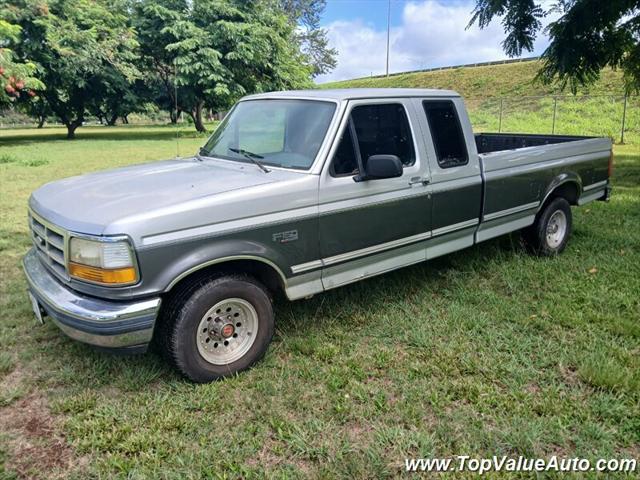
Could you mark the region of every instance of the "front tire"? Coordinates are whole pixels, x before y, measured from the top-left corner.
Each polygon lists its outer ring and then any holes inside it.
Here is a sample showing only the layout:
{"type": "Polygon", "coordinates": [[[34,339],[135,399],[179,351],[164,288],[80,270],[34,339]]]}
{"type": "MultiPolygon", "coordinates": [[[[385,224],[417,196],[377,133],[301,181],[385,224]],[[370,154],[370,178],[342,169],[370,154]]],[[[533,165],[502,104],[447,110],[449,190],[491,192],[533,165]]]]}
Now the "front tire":
{"type": "Polygon", "coordinates": [[[182,374],[194,382],[205,383],[235,374],[251,367],[264,356],[274,332],[274,318],[271,298],[265,287],[253,278],[246,275],[232,274],[192,282],[181,287],[169,300],[163,311],[158,340],[165,356],[182,374]]]}
{"type": "Polygon", "coordinates": [[[572,216],[570,204],[564,198],[556,197],[549,202],[537,215],[535,223],[523,231],[523,238],[528,249],[533,253],[540,256],[555,256],[562,252],[565,248],[570,236],[572,225],[572,216]]]}

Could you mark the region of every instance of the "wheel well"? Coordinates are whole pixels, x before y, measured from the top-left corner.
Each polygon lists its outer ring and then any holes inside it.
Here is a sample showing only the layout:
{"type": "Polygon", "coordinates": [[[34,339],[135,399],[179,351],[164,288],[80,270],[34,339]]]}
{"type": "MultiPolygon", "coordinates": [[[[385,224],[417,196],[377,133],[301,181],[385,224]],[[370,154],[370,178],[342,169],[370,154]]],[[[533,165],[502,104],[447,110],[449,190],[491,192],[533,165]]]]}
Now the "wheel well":
{"type": "Polygon", "coordinates": [[[262,261],[249,259],[234,259],[206,266],[193,272],[182,278],[175,284],[171,287],[169,291],[174,291],[178,287],[188,282],[201,279],[213,275],[228,273],[245,273],[251,275],[259,281],[273,294],[277,294],[284,291],[285,287],[284,280],[279,272],[272,266],[262,261]]]}
{"type": "Polygon", "coordinates": [[[546,201],[543,203],[547,203],[554,198],[561,197],[568,201],[570,205],[577,205],[578,201],[579,191],[577,183],[572,181],[570,181],[562,184],[553,189],[547,197],[546,201]]]}

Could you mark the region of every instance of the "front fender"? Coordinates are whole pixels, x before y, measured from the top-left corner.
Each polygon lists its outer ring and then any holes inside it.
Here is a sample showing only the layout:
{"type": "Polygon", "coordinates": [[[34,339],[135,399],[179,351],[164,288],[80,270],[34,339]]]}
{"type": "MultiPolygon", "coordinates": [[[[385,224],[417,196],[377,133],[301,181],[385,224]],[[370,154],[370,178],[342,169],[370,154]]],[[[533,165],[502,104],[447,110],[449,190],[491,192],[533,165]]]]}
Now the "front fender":
{"type": "Polygon", "coordinates": [[[279,275],[286,285],[287,274],[290,270],[288,263],[283,254],[271,246],[257,241],[224,239],[217,241],[192,241],[181,244],[142,250],[139,253],[139,260],[142,270],[142,277],[152,279],[147,287],[157,291],[165,292],[169,290],[179,281],[195,271],[208,266],[234,260],[255,260],[266,264],[273,268],[279,275]]]}
{"type": "Polygon", "coordinates": [[[216,237],[203,237],[140,248],[137,252],[142,281],[136,289],[135,295],[147,295],[167,291],[181,279],[200,268],[231,260],[255,260],[268,265],[276,271],[285,285],[293,274],[291,266],[305,263],[317,259],[319,254],[318,233],[318,218],[313,218],[293,220],[283,224],[275,224],[216,237]]]}

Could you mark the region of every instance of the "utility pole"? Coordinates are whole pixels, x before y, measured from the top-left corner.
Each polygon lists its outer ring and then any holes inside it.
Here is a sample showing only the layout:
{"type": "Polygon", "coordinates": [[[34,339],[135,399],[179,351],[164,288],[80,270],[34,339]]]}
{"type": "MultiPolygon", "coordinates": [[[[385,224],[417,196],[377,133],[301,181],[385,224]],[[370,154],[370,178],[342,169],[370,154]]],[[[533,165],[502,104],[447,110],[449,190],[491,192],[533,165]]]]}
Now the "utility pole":
{"type": "Polygon", "coordinates": [[[386,77],[390,76],[389,75],[389,57],[390,51],[389,53],[390,43],[390,18],[391,4],[391,0],[388,0],[387,31],[386,57],[386,77]]]}

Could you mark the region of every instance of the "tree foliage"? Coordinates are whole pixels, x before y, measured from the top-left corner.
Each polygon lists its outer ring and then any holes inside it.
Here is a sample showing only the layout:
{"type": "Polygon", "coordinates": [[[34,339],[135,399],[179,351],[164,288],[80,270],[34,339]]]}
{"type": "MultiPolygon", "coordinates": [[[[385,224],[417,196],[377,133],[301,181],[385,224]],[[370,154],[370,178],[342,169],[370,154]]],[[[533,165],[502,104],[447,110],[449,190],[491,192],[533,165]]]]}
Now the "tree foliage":
{"type": "Polygon", "coordinates": [[[89,113],[110,125],[131,112],[143,110],[151,102],[171,112],[173,122],[182,111],[191,116],[197,130],[204,131],[202,116],[205,109],[224,110],[241,96],[251,93],[309,86],[312,74],[326,71],[335,64],[332,51],[327,48],[325,33],[319,26],[319,15],[324,7],[324,0],[78,0],[3,0],[0,4],[0,57],[2,85],[0,104],[18,104],[16,97],[38,93],[37,101],[21,105],[41,122],[52,113],[65,124],[70,139],[89,113]]]}
{"type": "Polygon", "coordinates": [[[36,96],[35,89],[40,90],[44,89],[44,84],[35,76],[36,72],[36,65],[29,60],[23,61],[16,60],[13,49],[20,41],[22,27],[10,23],[5,20],[0,20],[0,106],[5,106],[25,98],[29,99],[36,96]]]}
{"type": "Polygon", "coordinates": [[[136,27],[141,45],[142,62],[153,71],[155,85],[161,90],[157,96],[166,106],[177,105],[177,109],[190,115],[198,131],[204,131],[202,114],[204,107],[216,110],[226,109],[238,98],[249,93],[295,88],[309,85],[311,69],[293,40],[294,28],[285,15],[271,2],[243,0],[218,1],[214,0],[140,0],[136,5],[137,16],[136,27]]]}
{"type": "Polygon", "coordinates": [[[506,36],[502,45],[508,56],[519,56],[523,50],[532,51],[534,41],[542,28],[542,18],[552,13],[560,14],[558,19],[550,23],[547,28],[550,44],[543,54],[543,65],[537,77],[547,84],[557,80],[564,89],[567,85],[575,93],[580,86],[590,85],[599,78],[600,72],[606,66],[623,69],[627,90],[640,91],[640,0],[562,0],[546,9],[534,0],[477,0],[469,26],[476,23],[482,28],[486,27],[497,17],[501,17],[506,36]]]}
{"type": "Polygon", "coordinates": [[[300,49],[307,58],[307,62],[313,69],[313,76],[324,74],[329,72],[337,66],[337,51],[329,47],[326,29],[320,27],[320,17],[326,6],[326,0],[280,0],[281,9],[288,15],[291,22],[296,26],[295,33],[295,39],[299,43],[300,49]]]}
{"type": "Polygon", "coordinates": [[[22,28],[22,41],[17,44],[15,51],[22,58],[31,58],[38,66],[38,72],[47,88],[38,91],[50,108],[67,128],[69,138],[73,138],[76,129],[83,123],[86,111],[92,103],[99,102],[110,84],[114,82],[131,82],[140,75],[135,65],[137,43],[134,32],[129,25],[124,6],[119,0],[13,0],[2,10],[2,15],[22,28]]]}

